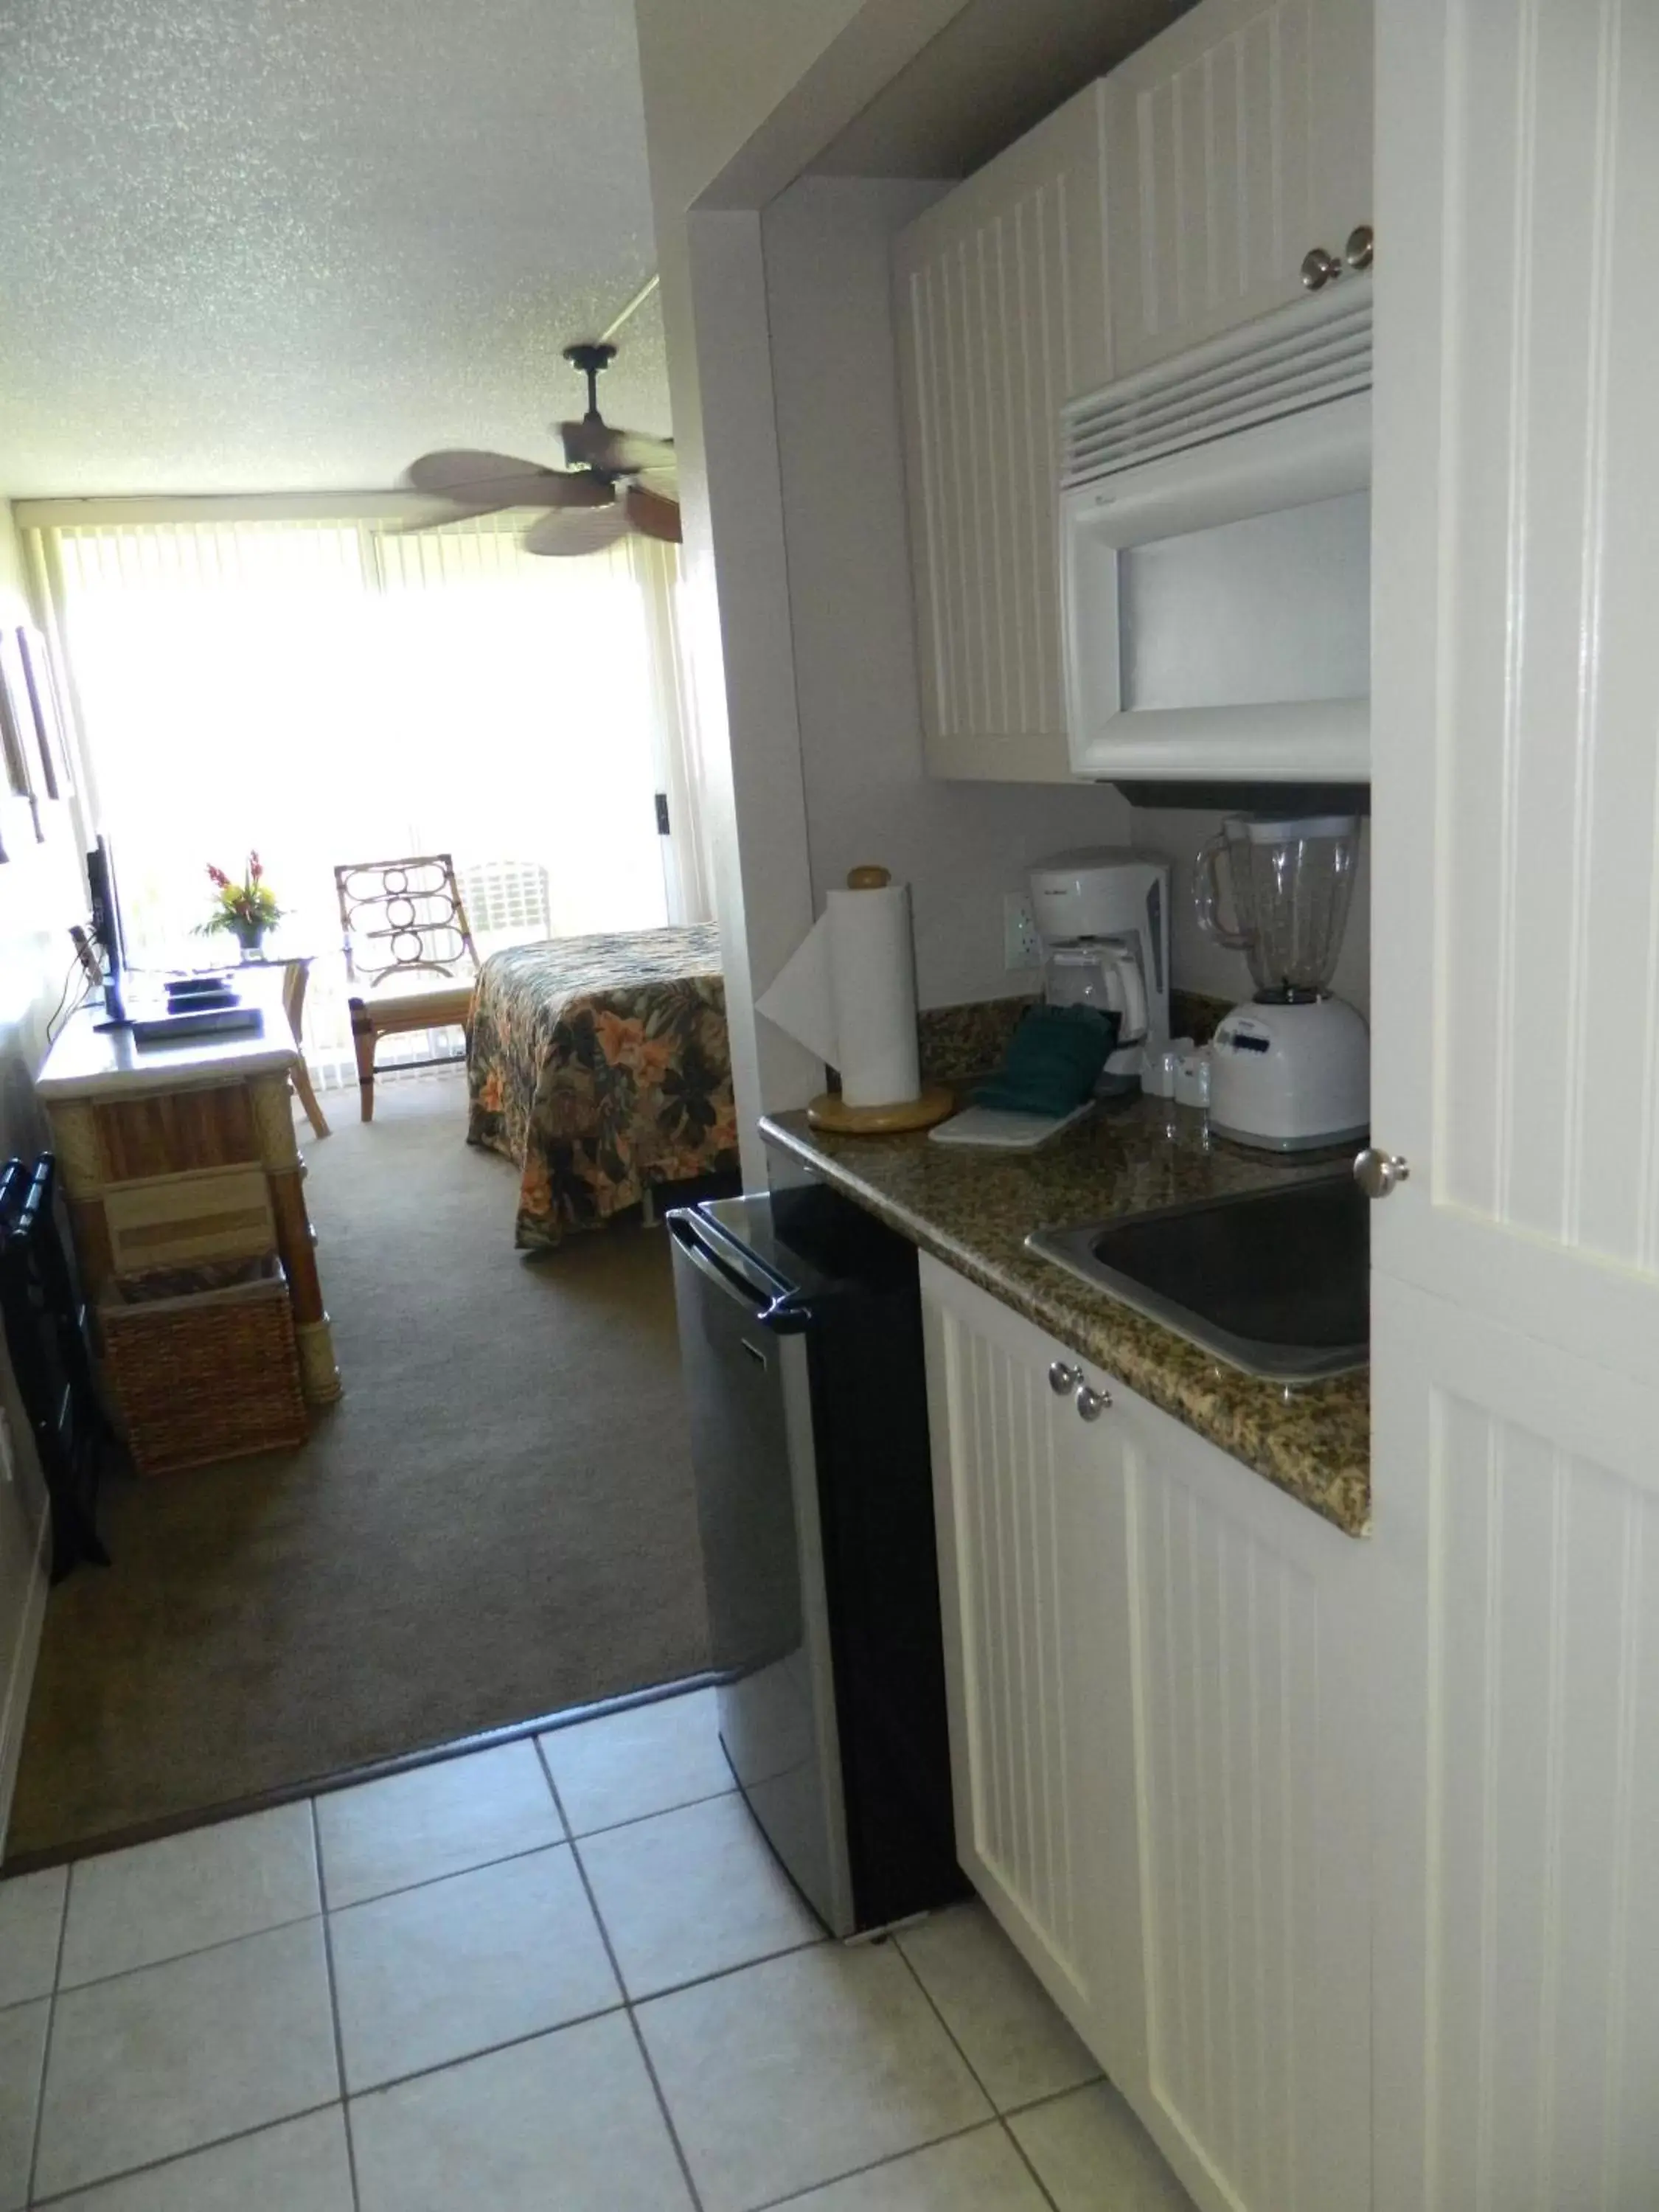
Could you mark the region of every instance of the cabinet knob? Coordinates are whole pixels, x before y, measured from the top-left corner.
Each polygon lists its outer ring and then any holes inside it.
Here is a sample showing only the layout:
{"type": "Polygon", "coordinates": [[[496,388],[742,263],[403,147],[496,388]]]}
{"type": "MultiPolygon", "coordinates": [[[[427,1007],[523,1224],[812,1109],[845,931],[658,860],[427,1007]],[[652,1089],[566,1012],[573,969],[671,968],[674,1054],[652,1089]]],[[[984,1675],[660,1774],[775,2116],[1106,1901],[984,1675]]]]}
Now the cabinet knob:
{"type": "Polygon", "coordinates": [[[1109,1392],[1096,1390],[1085,1381],[1079,1380],[1073,1401],[1079,1417],[1085,1421],[1091,1422],[1097,1419],[1112,1402],[1109,1392]]]}
{"type": "Polygon", "coordinates": [[[1404,1158],[1368,1147],[1357,1155],[1353,1164],[1354,1178],[1366,1195],[1373,1200],[1389,1196],[1398,1185],[1409,1178],[1409,1164],[1404,1158]]]}
{"type": "Polygon", "coordinates": [[[1370,268],[1374,257],[1374,234],[1371,226],[1361,223],[1352,230],[1346,242],[1343,257],[1348,269],[1358,271],[1370,268]]]}
{"type": "Polygon", "coordinates": [[[1342,275],[1342,262],[1322,246],[1309,250],[1300,265],[1300,277],[1304,288],[1311,292],[1317,291],[1342,275]]]}
{"type": "Polygon", "coordinates": [[[1050,1389],[1058,1396],[1064,1396],[1082,1381],[1079,1370],[1061,1361],[1056,1361],[1051,1364],[1048,1370],[1048,1379],[1050,1389]]]}

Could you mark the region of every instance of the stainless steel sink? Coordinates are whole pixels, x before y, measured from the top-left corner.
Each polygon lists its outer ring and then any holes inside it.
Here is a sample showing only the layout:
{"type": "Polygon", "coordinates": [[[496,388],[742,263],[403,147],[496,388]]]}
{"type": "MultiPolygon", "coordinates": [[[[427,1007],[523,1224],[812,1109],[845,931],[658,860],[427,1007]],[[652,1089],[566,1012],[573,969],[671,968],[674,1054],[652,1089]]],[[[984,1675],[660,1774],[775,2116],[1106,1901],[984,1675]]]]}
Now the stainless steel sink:
{"type": "Polygon", "coordinates": [[[1267,1190],[1199,1200],[1080,1226],[1035,1231],[1026,1239],[1027,1248],[1250,1375],[1292,1383],[1364,1368],[1369,1358],[1369,1203],[1346,1170],[1267,1190]]]}

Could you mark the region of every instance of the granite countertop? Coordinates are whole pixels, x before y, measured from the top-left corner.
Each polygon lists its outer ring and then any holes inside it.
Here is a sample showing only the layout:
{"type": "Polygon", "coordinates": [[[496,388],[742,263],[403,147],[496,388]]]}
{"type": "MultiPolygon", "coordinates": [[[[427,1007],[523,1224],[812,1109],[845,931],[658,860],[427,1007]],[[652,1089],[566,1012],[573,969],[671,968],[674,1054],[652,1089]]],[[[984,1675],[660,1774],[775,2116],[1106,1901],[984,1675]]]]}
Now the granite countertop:
{"type": "Polygon", "coordinates": [[[1364,1535],[1370,1524],[1370,1378],[1363,1373],[1292,1389],[1251,1377],[1023,1249],[1029,1231],[1149,1210],[1194,1197],[1278,1187],[1310,1170],[1249,1154],[1209,1139],[1200,1113],[1145,1098],[1127,1109],[1095,1115],[1036,1152],[1016,1155],[933,1145],[923,1133],[871,1139],[814,1131],[802,1111],[764,1118],[760,1126],[766,1142],[811,1167],[890,1225],[1351,1535],[1364,1535]]]}

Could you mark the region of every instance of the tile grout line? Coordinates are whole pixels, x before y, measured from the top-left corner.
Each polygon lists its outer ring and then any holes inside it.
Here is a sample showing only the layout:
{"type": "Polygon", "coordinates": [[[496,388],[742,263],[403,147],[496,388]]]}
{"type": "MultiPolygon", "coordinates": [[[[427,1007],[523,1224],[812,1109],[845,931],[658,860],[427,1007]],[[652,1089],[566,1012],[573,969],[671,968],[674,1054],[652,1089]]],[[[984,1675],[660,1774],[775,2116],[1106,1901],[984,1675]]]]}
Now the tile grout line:
{"type": "MultiPolygon", "coordinates": [[[[787,2208],[810,2199],[815,2193],[839,2186],[842,2183],[871,2174],[971,2136],[1003,2128],[1000,2118],[994,2112],[989,2118],[979,2118],[965,2125],[871,2160],[861,2165],[811,2183],[781,2197],[767,2199],[752,2212],[787,2212],[787,2208]]],[[[1053,2203],[1043,2191],[1044,2204],[1053,2203]]]]}
{"type": "MultiPolygon", "coordinates": [[[[995,2122],[1013,2148],[1014,2154],[1030,2178],[1044,2205],[1054,2208],[1054,2199],[1008,2122],[1008,2117],[1002,2110],[933,1996],[920,1971],[896,1936],[891,1941],[909,1974],[986,2100],[995,2122]]],[[[1070,2094],[1062,2090],[1055,2095],[1070,2094]]]]}
{"type": "Polygon", "coordinates": [[[74,1869],[70,1867],[65,1879],[50,1990],[47,1994],[46,2027],[36,2087],[30,2150],[24,2203],[33,2206],[36,2191],[48,2071],[52,2057],[59,1984],[67,1936],[74,1869]]]}
{"type": "MultiPolygon", "coordinates": [[[[677,1813],[741,1794],[734,1784],[725,1788],[658,1808],[647,1813],[632,1814],[624,1819],[578,1832],[572,1828],[568,1834],[571,1842],[588,1841],[677,1813]]],[[[568,1826],[569,1816],[563,1814],[568,1826]]]]}
{"type": "MultiPolygon", "coordinates": [[[[664,2090],[636,2016],[611,1941],[573,1834],[571,1854],[623,2002],[624,2013],[669,2136],[694,2212],[702,2212],[702,2201],[664,2090]]],[[[569,1833],[569,1820],[539,1738],[535,1745],[560,1817],[569,1833]]]]}
{"type": "Polygon", "coordinates": [[[604,2020],[628,2008],[624,1999],[549,2026],[532,2028],[472,2050],[418,2066],[412,2070],[368,2083],[348,2094],[343,2101],[349,2106],[472,2063],[604,2020]]]}
{"type": "Polygon", "coordinates": [[[157,2172],[230,2145],[275,2132],[278,2129],[341,2109],[339,2099],[298,2110],[224,2136],[215,2136],[185,2150],[174,2152],[77,2184],[67,2190],[29,2200],[28,2212],[46,2212],[87,2192],[105,2190],[146,2174],[157,2172]]]}
{"type": "Polygon", "coordinates": [[[196,1945],[110,1972],[63,1985],[60,1994],[71,1996],[83,1990],[109,1987],[115,1983],[191,1960],[204,1957],[264,1936],[305,1925],[323,1917],[321,1908],[196,1945]]]}
{"type": "Polygon", "coordinates": [[[316,1799],[308,1800],[316,1880],[321,1914],[325,1971],[336,2060],[340,2111],[348,2160],[348,2175],[354,2212],[361,2212],[361,2195],[357,2175],[354,2134],[344,2058],[343,2039],[333,1949],[331,1918],[328,1905],[327,1882],[316,1799]]]}
{"type": "Polygon", "coordinates": [[[430,1875],[326,1908],[335,1917],[358,1911],[440,1884],[515,1863],[544,1852],[569,1846],[570,1838],[562,1835],[548,1841],[518,1849],[434,1875],[430,1875]]]}

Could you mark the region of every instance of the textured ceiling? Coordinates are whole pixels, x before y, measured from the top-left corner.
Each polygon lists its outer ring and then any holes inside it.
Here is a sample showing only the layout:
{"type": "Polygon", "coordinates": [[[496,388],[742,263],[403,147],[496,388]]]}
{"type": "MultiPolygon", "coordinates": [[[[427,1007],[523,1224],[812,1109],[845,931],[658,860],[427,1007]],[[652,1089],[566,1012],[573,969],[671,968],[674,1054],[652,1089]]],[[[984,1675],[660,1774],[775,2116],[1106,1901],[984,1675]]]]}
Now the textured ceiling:
{"type": "MultiPolygon", "coordinates": [[[[581,409],[561,345],[605,327],[651,271],[654,258],[631,0],[0,0],[0,492],[16,495],[384,488],[416,453],[440,445],[478,444],[557,460],[548,422],[581,409]]],[[[601,398],[608,418],[644,429],[669,428],[661,324],[650,308],[630,321],[601,398]]]]}

